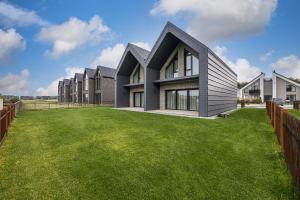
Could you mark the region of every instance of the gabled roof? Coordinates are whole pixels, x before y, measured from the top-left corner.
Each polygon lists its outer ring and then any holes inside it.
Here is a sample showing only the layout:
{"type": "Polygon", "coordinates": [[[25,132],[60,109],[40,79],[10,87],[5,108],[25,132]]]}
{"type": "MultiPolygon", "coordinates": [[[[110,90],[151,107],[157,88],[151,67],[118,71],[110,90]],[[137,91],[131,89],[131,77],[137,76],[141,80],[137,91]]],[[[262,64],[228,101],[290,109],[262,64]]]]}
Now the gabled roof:
{"type": "Polygon", "coordinates": [[[63,85],[63,81],[59,81],[58,85],[61,86],[63,85]]]}
{"type": "Polygon", "coordinates": [[[96,70],[96,69],[85,68],[84,74],[87,74],[89,78],[94,78],[94,77],[96,70]]]}
{"type": "Polygon", "coordinates": [[[130,43],[129,42],[126,48],[120,61],[115,74],[124,74],[129,75],[133,70],[138,61],[141,65],[145,67],[146,65],[146,60],[150,52],[147,50],[130,43]]]}
{"type": "Polygon", "coordinates": [[[68,79],[64,79],[63,82],[64,85],[69,85],[70,84],[70,80],[68,79]]]}
{"type": "Polygon", "coordinates": [[[75,73],[74,79],[77,79],[77,81],[82,81],[83,79],[83,74],[79,73],[75,73]]]}
{"type": "Polygon", "coordinates": [[[102,66],[97,66],[96,74],[99,70],[102,77],[114,78],[116,70],[116,69],[111,68],[102,66]]]}
{"type": "Polygon", "coordinates": [[[259,79],[260,79],[262,75],[264,78],[265,75],[262,71],[261,74],[256,77],[251,81],[239,90],[243,90],[248,87],[259,79]]]}
{"type": "Polygon", "coordinates": [[[274,75],[292,84],[296,86],[300,87],[300,84],[292,80],[291,79],[284,76],[280,74],[278,74],[274,69],[273,73],[274,75]]]}
{"type": "Polygon", "coordinates": [[[205,45],[187,33],[176,26],[170,22],[167,22],[167,23],[164,28],[156,42],[149,55],[146,61],[146,66],[152,68],[156,68],[162,66],[165,61],[166,61],[168,57],[178,44],[181,42],[185,44],[195,51],[199,53],[205,53],[205,51],[207,51],[211,53],[223,63],[230,71],[236,75],[236,73],[225,63],[211,50],[205,45]]]}

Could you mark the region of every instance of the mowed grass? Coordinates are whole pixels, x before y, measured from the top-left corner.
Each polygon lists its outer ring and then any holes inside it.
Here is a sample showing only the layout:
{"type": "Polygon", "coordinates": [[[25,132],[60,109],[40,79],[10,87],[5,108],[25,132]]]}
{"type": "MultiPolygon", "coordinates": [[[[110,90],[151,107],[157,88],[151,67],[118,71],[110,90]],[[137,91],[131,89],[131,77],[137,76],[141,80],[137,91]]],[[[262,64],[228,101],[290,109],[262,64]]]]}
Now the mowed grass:
{"type": "Polygon", "coordinates": [[[246,109],[235,112],[227,119],[210,120],[168,116],[115,110],[110,108],[84,108],[82,109],[61,109],[45,111],[27,111],[20,113],[9,130],[9,134],[0,148],[0,199],[160,199],[281,199],[295,199],[293,184],[283,159],[279,153],[280,149],[264,109],[246,109]]]}
{"type": "Polygon", "coordinates": [[[298,110],[289,110],[288,112],[292,115],[298,118],[299,120],[300,118],[300,111],[298,110]]]}

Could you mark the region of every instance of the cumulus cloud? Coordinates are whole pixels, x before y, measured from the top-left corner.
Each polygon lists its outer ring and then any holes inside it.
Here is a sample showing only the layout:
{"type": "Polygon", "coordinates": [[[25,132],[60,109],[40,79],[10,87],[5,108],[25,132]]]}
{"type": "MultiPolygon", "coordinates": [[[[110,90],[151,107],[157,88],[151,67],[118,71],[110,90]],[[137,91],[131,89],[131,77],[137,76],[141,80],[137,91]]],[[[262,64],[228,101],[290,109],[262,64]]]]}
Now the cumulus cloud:
{"type": "Polygon", "coordinates": [[[35,25],[39,25],[43,26],[48,24],[48,22],[44,20],[35,13],[35,11],[29,11],[25,9],[18,7],[15,6],[7,2],[0,2],[0,23],[6,26],[20,26],[35,25]]]}
{"type": "Polygon", "coordinates": [[[232,61],[226,57],[227,48],[226,47],[222,47],[218,46],[214,49],[214,51],[230,68],[237,73],[239,82],[248,82],[261,73],[260,67],[259,69],[258,67],[251,65],[251,64],[248,60],[244,58],[239,58],[235,60],[237,61],[232,61]]]}
{"type": "Polygon", "coordinates": [[[88,43],[97,44],[102,40],[105,33],[109,32],[109,28],[107,27],[99,16],[95,15],[95,16],[91,18],[88,22],[81,20],[75,17],[72,17],[67,21],[59,25],[53,25],[46,27],[42,28],[38,35],[38,39],[42,41],[50,42],[53,46],[52,50],[48,53],[55,58],[68,54],[71,52],[88,43]]]}
{"type": "MultiPolygon", "coordinates": [[[[117,67],[126,48],[125,44],[119,43],[115,45],[116,46],[106,48],[101,51],[99,56],[95,58],[91,65],[93,67],[100,65],[109,67],[113,68],[117,68],[117,67]]],[[[132,42],[132,44],[134,44],[140,47],[150,51],[151,47],[149,43],[145,42],[132,42]]]]}
{"type": "Polygon", "coordinates": [[[277,7],[277,0],[222,0],[218,1],[206,0],[159,0],[154,6],[150,13],[154,15],[162,14],[168,16],[173,16],[179,13],[184,13],[188,18],[188,24],[187,31],[195,37],[204,42],[211,42],[222,39],[243,35],[258,34],[262,32],[267,24],[269,23],[277,7]]]}
{"type": "Polygon", "coordinates": [[[299,58],[295,55],[288,55],[290,56],[283,57],[277,60],[275,63],[271,64],[271,67],[275,70],[289,77],[298,78],[300,78],[300,58],[299,58]]]}
{"type": "Polygon", "coordinates": [[[0,74],[0,90],[2,94],[20,95],[25,94],[28,92],[29,86],[28,79],[30,75],[29,71],[27,69],[23,69],[19,74],[15,74],[9,73],[5,76],[1,76],[0,74]]]}
{"type": "Polygon", "coordinates": [[[9,56],[12,53],[17,50],[24,50],[26,47],[26,43],[22,36],[18,33],[17,33],[15,29],[9,29],[5,31],[5,30],[0,29],[0,61],[6,60],[9,56]]]}
{"type": "Polygon", "coordinates": [[[74,77],[75,73],[82,73],[84,72],[84,68],[78,67],[67,67],[65,70],[65,75],[58,78],[54,80],[46,87],[41,87],[36,90],[35,95],[38,96],[56,96],[58,91],[57,86],[58,88],[58,82],[61,81],[66,78],[68,79],[72,77],[74,77]]]}
{"type": "Polygon", "coordinates": [[[271,50],[267,52],[260,57],[260,61],[262,62],[266,62],[274,53],[276,51],[273,50],[271,50]]]}

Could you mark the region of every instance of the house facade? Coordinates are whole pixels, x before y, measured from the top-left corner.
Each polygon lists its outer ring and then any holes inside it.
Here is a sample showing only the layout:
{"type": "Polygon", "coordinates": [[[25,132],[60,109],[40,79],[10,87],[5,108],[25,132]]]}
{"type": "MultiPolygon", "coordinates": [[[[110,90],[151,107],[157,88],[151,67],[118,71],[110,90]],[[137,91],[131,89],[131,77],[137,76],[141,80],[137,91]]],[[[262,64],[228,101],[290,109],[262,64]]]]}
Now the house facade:
{"type": "Polygon", "coordinates": [[[115,85],[114,80],[115,72],[116,70],[114,69],[102,66],[97,66],[94,77],[95,88],[94,103],[97,104],[114,104],[114,95],[115,85]]]}
{"type": "Polygon", "coordinates": [[[77,73],[75,73],[74,78],[74,86],[75,84],[74,91],[75,89],[74,94],[74,102],[77,103],[82,103],[82,90],[83,74],[77,73]]]}
{"type": "Polygon", "coordinates": [[[251,81],[249,83],[239,90],[239,98],[242,99],[254,100],[255,99],[261,99],[262,102],[269,100],[271,100],[274,98],[279,98],[283,100],[287,100],[291,101],[300,100],[300,84],[280,74],[275,71],[273,71],[272,76],[272,78],[266,78],[264,73],[262,73],[251,81]]]}
{"type": "Polygon", "coordinates": [[[64,94],[63,91],[63,81],[59,81],[58,86],[58,102],[64,102],[63,95],[64,94]]]}
{"type": "Polygon", "coordinates": [[[93,104],[95,103],[94,99],[95,95],[94,90],[95,92],[95,80],[94,78],[95,72],[97,70],[93,69],[85,68],[85,70],[83,76],[83,81],[82,98],[82,102],[85,104],[93,104]]]}
{"type": "Polygon", "coordinates": [[[64,79],[63,82],[63,102],[70,102],[70,80],[68,79],[64,79]]]}
{"type": "Polygon", "coordinates": [[[214,53],[206,46],[174,25],[168,22],[151,51],[144,50],[131,44],[128,45],[119,64],[115,77],[116,81],[116,107],[142,107],[145,111],[152,110],[173,110],[196,111],[200,117],[208,117],[237,108],[237,75],[214,53]]]}
{"type": "Polygon", "coordinates": [[[74,78],[70,78],[70,102],[75,103],[75,87],[74,78]]]}

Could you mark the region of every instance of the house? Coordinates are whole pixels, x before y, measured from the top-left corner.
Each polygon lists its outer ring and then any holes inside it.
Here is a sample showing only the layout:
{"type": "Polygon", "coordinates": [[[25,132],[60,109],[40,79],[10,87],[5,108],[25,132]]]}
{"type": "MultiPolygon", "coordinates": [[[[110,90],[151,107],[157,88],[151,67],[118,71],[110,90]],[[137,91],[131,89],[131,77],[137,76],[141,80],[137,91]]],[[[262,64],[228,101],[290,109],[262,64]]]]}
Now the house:
{"type": "Polygon", "coordinates": [[[95,84],[94,81],[95,83],[94,77],[96,69],[85,68],[83,76],[83,81],[82,98],[82,102],[86,104],[94,104],[94,93],[95,87],[94,89],[95,84]]]}
{"type": "Polygon", "coordinates": [[[97,104],[114,104],[114,91],[115,85],[114,80],[115,72],[116,70],[114,69],[102,66],[97,66],[94,77],[95,85],[94,103],[97,104]]]}
{"type": "Polygon", "coordinates": [[[296,100],[300,100],[300,84],[291,79],[284,76],[280,74],[275,71],[273,71],[272,76],[272,78],[266,78],[264,73],[262,73],[251,81],[249,83],[239,90],[239,95],[240,99],[245,99],[252,100],[259,99],[263,102],[268,100],[272,100],[274,98],[279,98],[283,100],[288,100],[292,101],[296,100]]]}
{"type": "Polygon", "coordinates": [[[75,87],[74,78],[70,78],[70,102],[75,103],[75,87]]]}
{"type": "Polygon", "coordinates": [[[82,88],[83,74],[77,73],[75,73],[74,78],[74,86],[75,84],[74,91],[74,102],[77,103],[82,103],[82,88]]]}
{"type": "Polygon", "coordinates": [[[122,57],[115,76],[116,82],[116,91],[115,96],[116,100],[115,105],[117,107],[144,107],[144,70],[146,66],[146,60],[150,52],[144,49],[132,44],[128,44],[122,57]]]}
{"type": "Polygon", "coordinates": [[[62,102],[70,102],[70,80],[68,79],[64,79],[63,82],[63,99],[64,101],[62,102]]]}
{"type": "Polygon", "coordinates": [[[235,109],[237,106],[237,76],[234,71],[230,68],[211,50],[206,46],[188,34],[171,23],[168,22],[159,37],[154,46],[150,52],[131,44],[128,45],[119,64],[115,77],[116,81],[116,107],[142,107],[145,111],[156,110],[172,110],[195,111],[202,117],[207,117],[235,109]]]}
{"type": "Polygon", "coordinates": [[[58,86],[58,102],[64,102],[63,86],[63,81],[59,81],[58,86]]]}

